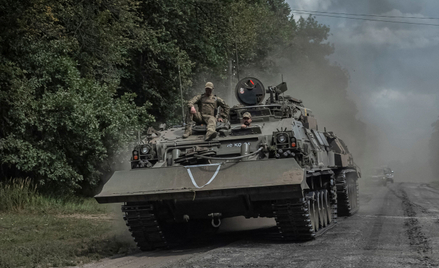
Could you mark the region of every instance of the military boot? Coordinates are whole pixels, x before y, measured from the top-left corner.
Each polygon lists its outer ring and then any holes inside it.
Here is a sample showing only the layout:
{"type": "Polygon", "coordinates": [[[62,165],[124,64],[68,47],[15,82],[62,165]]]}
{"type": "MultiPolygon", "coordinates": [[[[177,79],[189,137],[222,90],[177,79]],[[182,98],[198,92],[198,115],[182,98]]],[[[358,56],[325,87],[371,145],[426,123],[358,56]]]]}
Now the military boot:
{"type": "Polygon", "coordinates": [[[183,138],[188,138],[191,134],[192,136],[192,126],[191,124],[187,124],[185,128],[185,131],[183,135],[183,138]]]}
{"type": "Polygon", "coordinates": [[[205,141],[209,141],[213,139],[217,136],[218,133],[215,131],[209,131],[206,133],[205,140],[205,141]]]}

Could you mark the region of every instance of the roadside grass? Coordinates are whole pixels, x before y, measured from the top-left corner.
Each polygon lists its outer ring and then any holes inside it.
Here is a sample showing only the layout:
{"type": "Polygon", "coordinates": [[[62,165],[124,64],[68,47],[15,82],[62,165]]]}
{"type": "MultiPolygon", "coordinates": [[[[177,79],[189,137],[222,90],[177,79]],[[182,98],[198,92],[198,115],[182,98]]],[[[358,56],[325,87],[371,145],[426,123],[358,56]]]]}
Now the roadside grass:
{"type": "Polygon", "coordinates": [[[31,179],[27,178],[25,179],[14,179],[4,182],[0,182],[0,212],[25,211],[29,212],[56,213],[62,213],[66,214],[77,213],[105,213],[105,207],[100,205],[93,198],[88,198],[88,199],[71,195],[59,196],[52,196],[42,195],[37,191],[37,187],[33,184],[31,179]]]}
{"type": "Polygon", "coordinates": [[[79,265],[117,254],[125,254],[135,250],[132,240],[119,236],[120,228],[116,227],[116,220],[111,215],[111,207],[99,204],[92,198],[81,198],[75,197],[57,198],[40,195],[29,180],[16,180],[0,184],[0,267],[55,267],[79,265]]]}

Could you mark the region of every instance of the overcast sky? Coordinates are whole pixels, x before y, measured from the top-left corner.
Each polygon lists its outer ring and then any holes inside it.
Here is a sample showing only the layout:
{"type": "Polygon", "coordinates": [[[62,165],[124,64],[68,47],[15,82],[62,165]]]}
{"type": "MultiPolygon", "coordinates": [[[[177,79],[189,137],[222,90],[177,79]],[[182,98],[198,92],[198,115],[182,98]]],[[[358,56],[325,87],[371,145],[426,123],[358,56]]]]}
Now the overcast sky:
{"type": "MultiPolygon", "coordinates": [[[[380,138],[383,145],[379,157],[392,161],[407,161],[415,157],[421,161],[426,161],[427,144],[432,132],[431,124],[439,118],[439,27],[357,20],[319,16],[314,12],[318,21],[330,27],[331,36],[329,41],[334,44],[336,50],[330,59],[348,70],[350,75],[349,95],[356,103],[359,110],[358,118],[380,132],[380,138]]],[[[439,25],[439,19],[396,19],[389,16],[400,16],[426,18],[431,17],[439,17],[439,0],[421,0],[417,1],[401,0],[287,0],[296,18],[309,15],[294,13],[294,9],[338,13],[361,14],[373,14],[389,17],[363,17],[370,19],[390,20],[434,24],[439,25]]],[[[334,15],[353,17],[353,15],[334,15]]]]}

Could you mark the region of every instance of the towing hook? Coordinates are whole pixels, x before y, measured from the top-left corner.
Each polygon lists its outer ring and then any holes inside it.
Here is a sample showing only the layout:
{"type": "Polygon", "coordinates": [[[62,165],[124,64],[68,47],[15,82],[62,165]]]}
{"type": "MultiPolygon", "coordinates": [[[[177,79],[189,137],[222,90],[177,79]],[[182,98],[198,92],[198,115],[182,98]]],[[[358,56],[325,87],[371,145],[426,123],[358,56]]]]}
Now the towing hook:
{"type": "Polygon", "coordinates": [[[221,225],[221,221],[220,217],[223,215],[220,213],[212,213],[207,215],[210,217],[212,217],[212,219],[211,223],[213,227],[217,228],[221,225]],[[215,218],[217,221],[217,223],[215,223],[215,218]]]}

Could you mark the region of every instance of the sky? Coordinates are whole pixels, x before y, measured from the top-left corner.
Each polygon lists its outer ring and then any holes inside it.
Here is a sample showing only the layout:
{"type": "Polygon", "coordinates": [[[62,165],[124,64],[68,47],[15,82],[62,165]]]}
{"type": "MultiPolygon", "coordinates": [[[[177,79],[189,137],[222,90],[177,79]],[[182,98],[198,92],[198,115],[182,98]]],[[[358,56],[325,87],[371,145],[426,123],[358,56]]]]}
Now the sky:
{"type": "MultiPolygon", "coordinates": [[[[370,130],[378,133],[380,141],[380,151],[377,157],[384,160],[405,162],[415,159],[421,162],[427,162],[428,141],[433,130],[431,124],[437,120],[439,115],[439,13],[439,0],[421,0],[417,1],[397,0],[287,0],[296,18],[309,16],[306,14],[299,14],[299,10],[354,14],[373,14],[387,17],[362,17],[369,19],[404,21],[412,23],[437,24],[435,26],[369,21],[321,16],[314,12],[317,21],[330,27],[330,41],[335,47],[335,53],[329,57],[331,61],[340,65],[348,71],[350,75],[348,94],[355,102],[359,111],[356,117],[368,125],[370,130]],[[397,19],[390,16],[416,17],[421,19],[397,19]],[[438,19],[425,19],[434,17],[438,19]]],[[[350,17],[358,16],[325,13],[325,15],[350,17]]]]}

